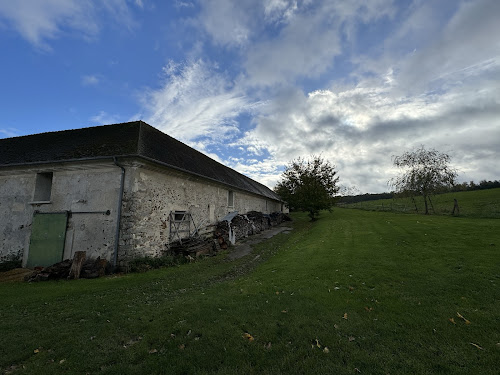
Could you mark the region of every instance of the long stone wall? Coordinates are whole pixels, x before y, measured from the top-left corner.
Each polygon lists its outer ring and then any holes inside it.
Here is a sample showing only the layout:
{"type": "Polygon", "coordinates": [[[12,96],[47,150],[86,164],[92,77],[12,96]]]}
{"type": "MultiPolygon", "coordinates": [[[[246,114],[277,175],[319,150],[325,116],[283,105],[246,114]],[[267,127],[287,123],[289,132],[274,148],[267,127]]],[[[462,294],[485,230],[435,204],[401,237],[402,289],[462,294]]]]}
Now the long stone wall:
{"type": "MultiPolygon", "coordinates": [[[[86,251],[87,258],[105,258],[112,262],[117,221],[117,207],[119,199],[121,169],[110,160],[106,161],[64,163],[55,163],[34,167],[4,168],[0,172],[0,261],[12,255],[23,256],[23,266],[27,263],[34,210],[46,213],[69,211],[74,212],[68,218],[63,259],[72,258],[75,251],[86,251]],[[38,173],[52,173],[50,201],[35,203],[35,187],[38,173]],[[109,210],[109,216],[103,213],[109,210]]],[[[216,223],[230,212],[246,213],[250,211],[269,213],[281,210],[281,203],[229,187],[221,184],[129,157],[120,161],[126,168],[119,245],[119,262],[124,265],[132,258],[145,255],[156,256],[163,254],[168,248],[171,238],[170,212],[188,211],[193,216],[192,230],[197,226],[209,233],[213,232],[216,223]]],[[[182,238],[189,233],[181,233],[182,238]]]]}
{"type": "MultiPolygon", "coordinates": [[[[125,192],[123,202],[119,258],[122,265],[135,257],[144,255],[157,256],[167,251],[171,238],[170,212],[185,211],[191,214],[196,225],[209,232],[213,232],[215,224],[230,212],[237,211],[243,213],[250,211],[259,211],[268,213],[280,210],[281,203],[239,190],[233,190],[229,187],[166,168],[161,168],[145,163],[136,163],[127,164],[125,192]],[[229,201],[230,190],[232,194],[233,204],[229,201]]],[[[186,237],[188,233],[181,233],[181,238],[186,237]]],[[[191,230],[195,229],[191,222],[191,230]]],[[[172,239],[177,240],[178,236],[172,239]]]]}

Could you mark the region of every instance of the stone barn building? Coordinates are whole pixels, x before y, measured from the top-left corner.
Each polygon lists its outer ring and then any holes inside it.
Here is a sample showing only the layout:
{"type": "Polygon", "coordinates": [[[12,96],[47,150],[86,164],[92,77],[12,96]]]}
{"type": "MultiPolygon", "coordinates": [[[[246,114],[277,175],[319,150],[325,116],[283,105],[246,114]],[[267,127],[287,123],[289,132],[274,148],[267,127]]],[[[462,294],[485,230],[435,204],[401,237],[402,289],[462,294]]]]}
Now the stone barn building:
{"type": "Polygon", "coordinates": [[[141,121],[0,139],[0,261],[16,256],[22,257],[23,266],[45,266],[73,257],[75,251],[87,251],[87,258],[103,257],[115,265],[120,265],[137,256],[156,256],[162,254],[172,241],[206,230],[229,213],[236,211],[243,214],[250,211],[270,213],[282,210],[283,206],[278,196],[267,187],[225,166],[141,121]]]}

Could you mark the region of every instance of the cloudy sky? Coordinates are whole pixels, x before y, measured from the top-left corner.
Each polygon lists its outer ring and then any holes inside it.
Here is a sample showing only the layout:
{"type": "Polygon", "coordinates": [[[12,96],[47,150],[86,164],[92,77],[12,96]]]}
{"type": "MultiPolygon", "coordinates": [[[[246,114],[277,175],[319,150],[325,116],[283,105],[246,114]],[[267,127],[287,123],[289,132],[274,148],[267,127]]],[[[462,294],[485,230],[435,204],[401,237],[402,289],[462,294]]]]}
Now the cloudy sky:
{"type": "Polygon", "coordinates": [[[342,186],[364,193],[388,191],[387,180],[394,176],[391,157],[421,145],[449,153],[462,181],[500,178],[500,0],[404,0],[169,0],[0,0],[0,138],[130,121],[140,119],[239,171],[271,187],[275,185],[285,165],[294,158],[320,154],[337,166],[342,186]]]}

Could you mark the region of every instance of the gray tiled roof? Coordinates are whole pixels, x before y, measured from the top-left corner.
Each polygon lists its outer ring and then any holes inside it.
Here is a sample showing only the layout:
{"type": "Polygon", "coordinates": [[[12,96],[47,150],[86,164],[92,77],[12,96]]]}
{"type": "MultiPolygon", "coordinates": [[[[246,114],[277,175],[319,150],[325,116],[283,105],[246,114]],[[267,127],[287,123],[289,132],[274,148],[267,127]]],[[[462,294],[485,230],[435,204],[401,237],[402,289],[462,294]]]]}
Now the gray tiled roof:
{"type": "Polygon", "coordinates": [[[265,186],[214,160],[164,133],[141,121],[38,134],[4,139],[0,139],[0,167],[38,163],[44,163],[97,158],[132,156],[143,157],[170,167],[206,178],[240,189],[276,200],[280,199],[274,192],[265,186]]]}

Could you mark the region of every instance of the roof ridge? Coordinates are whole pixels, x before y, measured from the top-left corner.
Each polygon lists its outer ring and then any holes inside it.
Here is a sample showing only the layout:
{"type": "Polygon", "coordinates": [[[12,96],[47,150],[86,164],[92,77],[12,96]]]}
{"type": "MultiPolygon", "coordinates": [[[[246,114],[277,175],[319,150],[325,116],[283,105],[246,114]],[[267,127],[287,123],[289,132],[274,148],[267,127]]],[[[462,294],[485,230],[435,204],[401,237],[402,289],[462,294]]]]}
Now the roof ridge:
{"type": "Polygon", "coordinates": [[[37,163],[63,162],[108,157],[132,156],[143,157],[167,166],[216,181],[225,185],[277,200],[280,199],[271,189],[215,159],[141,120],[128,122],[68,130],[54,131],[4,139],[0,139],[0,167],[15,166],[37,163]]]}
{"type": "Polygon", "coordinates": [[[54,130],[46,131],[38,133],[31,134],[19,135],[11,137],[0,138],[0,140],[13,139],[43,135],[48,134],[52,134],[70,132],[82,130],[92,129],[106,127],[110,126],[125,125],[137,123],[141,122],[147,124],[141,120],[133,120],[135,121],[130,121],[119,123],[108,124],[100,125],[87,126],[79,128],[73,129],[68,129],[54,130]]]}

